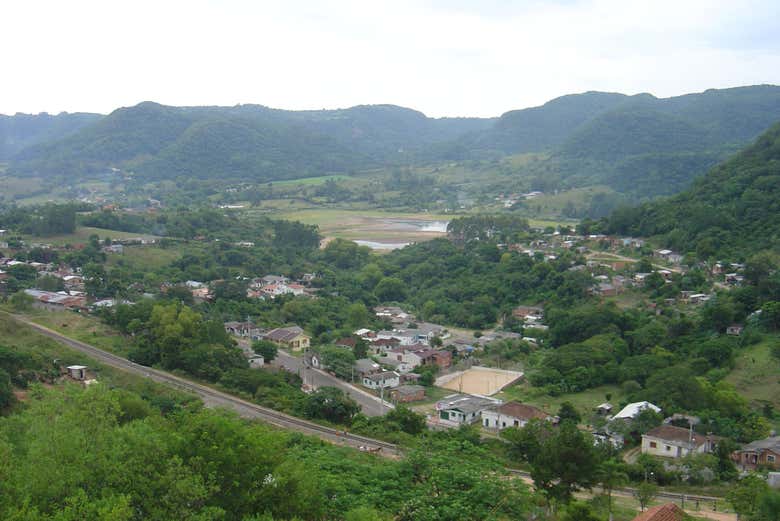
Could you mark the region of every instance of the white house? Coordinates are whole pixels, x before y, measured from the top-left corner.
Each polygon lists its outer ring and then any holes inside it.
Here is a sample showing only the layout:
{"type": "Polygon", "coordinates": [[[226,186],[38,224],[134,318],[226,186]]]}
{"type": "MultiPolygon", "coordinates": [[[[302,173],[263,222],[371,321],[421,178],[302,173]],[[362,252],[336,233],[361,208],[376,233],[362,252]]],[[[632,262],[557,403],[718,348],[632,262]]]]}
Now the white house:
{"type": "Polygon", "coordinates": [[[680,458],[692,453],[712,453],[719,438],[712,436],[707,436],[696,433],[691,429],[687,429],[670,425],[662,425],[652,429],[642,436],[641,453],[656,456],[675,458],[680,458]]]}
{"type": "Polygon", "coordinates": [[[258,368],[264,366],[264,356],[255,353],[247,357],[251,369],[252,368],[258,368]]]}
{"type": "Polygon", "coordinates": [[[439,419],[457,424],[469,424],[479,421],[482,412],[501,404],[502,401],[484,397],[464,394],[453,394],[445,397],[436,404],[436,410],[438,411],[439,419]]]}
{"type": "Polygon", "coordinates": [[[413,368],[407,361],[399,360],[394,357],[389,356],[385,356],[378,359],[379,363],[382,365],[400,373],[406,373],[410,372],[413,368]]]}
{"type": "Polygon", "coordinates": [[[499,430],[509,427],[514,427],[523,428],[531,419],[537,419],[550,421],[554,421],[554,417],[535,407],[515,401],[511,401],[503,404],[493,409],[489,409],[483,410],[481,414],[482,420],[482,424],[485,428],[499,430]]]}
{"type": "Polygon", "coordinates": [[[371,389],[391,388],[400,386],[400,375],[394,371],[385,371],[374,374],[363,376],[363,385],[371,389]]]}
{"type": "Polygon", "coordinates": [[[652,403],[645,401],[640,402],[635,402],[627,405],[612,418],[612,420],[631,420],[637,417],[642,410],[649,409],[660,413],[661,409],[652,403]]]}

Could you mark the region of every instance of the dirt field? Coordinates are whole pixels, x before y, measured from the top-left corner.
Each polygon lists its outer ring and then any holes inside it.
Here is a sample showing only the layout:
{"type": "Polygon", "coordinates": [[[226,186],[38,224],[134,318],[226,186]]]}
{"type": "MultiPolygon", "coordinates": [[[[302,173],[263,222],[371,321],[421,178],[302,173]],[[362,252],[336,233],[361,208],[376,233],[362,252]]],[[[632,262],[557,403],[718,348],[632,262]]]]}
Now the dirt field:
{"type": "Polygon", "coordinates": [[[475,366],[465,371],[455,373],[438,378],[435,383],[436,386],[459,392],[489,396],[494,394],[523,376],[522,372],[502,370],[491,368],[475,366]]]}

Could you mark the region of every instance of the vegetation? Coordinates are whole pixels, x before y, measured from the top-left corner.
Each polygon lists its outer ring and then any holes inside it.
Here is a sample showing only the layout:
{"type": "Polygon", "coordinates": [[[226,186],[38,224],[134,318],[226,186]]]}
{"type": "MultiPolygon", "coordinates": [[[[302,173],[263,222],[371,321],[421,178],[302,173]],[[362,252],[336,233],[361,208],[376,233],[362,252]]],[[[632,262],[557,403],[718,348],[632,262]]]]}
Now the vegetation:
{"type": "Polygon", "coordinates": [[[743,260],[751,254],[763,250],[778,250],[780,233],[778,226],[780,174],[780,125],[776,125],[764,134],[753,144],[728,161],[711,170],[707,175],[697,180],[690,189],[668,200],[615,211],[603,224],[608,232],[646,236],[658,236],[661,243],[675,250],[691,254],[700,260],[715,259],[743,260]]]}

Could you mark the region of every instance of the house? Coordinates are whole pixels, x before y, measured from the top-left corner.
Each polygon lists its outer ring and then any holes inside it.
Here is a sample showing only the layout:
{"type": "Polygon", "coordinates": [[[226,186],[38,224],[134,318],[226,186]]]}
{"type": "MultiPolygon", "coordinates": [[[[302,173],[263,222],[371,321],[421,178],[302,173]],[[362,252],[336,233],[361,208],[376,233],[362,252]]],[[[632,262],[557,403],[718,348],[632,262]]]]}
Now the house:
{"type": "Polygon", "coordinates": [[[362,379],[365,376],[377,373],[382,370],[379,364],[370,359],[365,358],[356,360],[354,367],[356,375],[362,379]]]}
{"type": "Polygon", "coordinates": [[[760,440],[754,441],[745,445],[739,450],[734,453],[732,457],[743,470],[755,470],[760,467],[770,467],[776,470],[780,469],[780,436],[775,436],[760,440]]]}
{"type": "Polygon", "coordinates": [[[322,366],[321,359],[319,353],[309,350],[304,355],[304,365],[307,367],[312,367],[319,370],[322,366]]]}
{"type": "Polygon", "coordinates": [[[86,309],[86,298],[83,296],[74,296],[64,292],[57,293],[35,289],[27,289],[23,291],[28,295],[32,296],[35,300],[32,307],[53,311],[57,311],[65,309],[74,310],[81,310],[86,309]]]}
{"type": "Polygon", "coordinates": [[[489,409],[482,411],[482,424],[485,428],[499,430],[509,427],[524,427],[530,420],[535,419],[554,421],[552,416],[535,407],[515,401],[510,401],[499,406],[494,409],[489,409]]]}
{"type": "Polygon", "coordinates": [[[425,398],[425,387],[418,385],[402,385],[390,390],[390,400],[396,403],[405,403],[422,400],[425,398]]]}
{"type": "Polygon", "coordinates": [[[229,322],[225,322],[224,326],[227,333],[236,336],[257,340],[261,338],[265,331],[251,322],[240,322],[233,321],[229,322]]]}
{"type": "Polygon", "coordinates": [[[501,401],[489,398],[479,396],[464,394],[453,394],[445,397],[436,404],[436,408],[439,420],[447,421],[456,424],[471,424],[479,420],[483,411],[494,407],[501,404],[501,401]]]}
{"type": "Polygon", "coordinates": [[[654,428],[642,435],[641,454],[674,458],[680,458],[692,453],[712,453],[719,438],[708,435],[701,435],[694,432],[691,428],[687,429],[666,424],[654,428]]]}
{"type": "Polygon", "coordinates": [[[354,337],[345,337],[335,341],[334,344],[335,346],[353,349],[356,347],[357,342],[354,337]]]}
{"type": "Polygon", "coordinates": [[[379,363],[383,366],[400,373],[409,373],[412,369],[411,365],[407,362],[391,357],[388,356],[379,358],[379,363]]]}
{"type": "Polygon", "coordinates": [[[601,416],[606,416],[610,414],[613,408],[613,407],[610,403],[606,402],[599,405],[595,408],[596,413],[601,416]]]}
{"type": "Polygon", "coordinates": [[[264,366],[264,357],[261,355],[256,353],[247,357],[249,364],[250,368],[258,368],[264,366]]]}
{"type": "Polygon", "coordinates": [[[305,334],[301,327],[295,326],[290,327],[277,328],[270,331],[263,336],[263,338],[294,351],[298,351],[310,347],[310,337],[305,334]]]}
{"type": "Polygon", "coordinates": [[[656,412],[660,412],[662,410],[652,403],[645,401],[640,402],[636,402],[628,404],[611,419],[614,420],[632,420],[638,416],[644,409],[650,409],[656,412]]]}
{"type": "Polygon", "coordinates": [[[674,503],[668,503],[670,504],[659,505],[648,509],[634,518],[632,521],[684,521],[687,517],[684,511],[674,503]]]}
{"type": "Polygon", "coordinates": [[[369,347],[368,349],[370,353],[377,354],[385,353],[388,351],[393,350],[400,347],[401,343],[399,339],[395,338],[379,338],[370,341],[369,347]]]}
{"type": "Polygon", "coordinates": [[[543,308],[535,306],[519,306],[514,308],[512,312],[513,316],[518,319],[523,320],[530,316],[541,317],[543,316],[543,308]]]}
{"type": "Polygon", "coordinates": [[[728,326],[726,330],[727,335],[736,336],[740,336],[744,330],[744,326],[740,324],[733,324],[729,326],[728,326]]]}
{"type": "Polygon", "coordinates": [[[605,282],[601,282],[592,289],[592,294],[597,295],[603,297],[612,297],[617,295],[618,291],[616,287],[609,283],[605,282]]]}
{"type": "Polygon", "coordinates": [[[391,371],[383,371],[376,373],[367,375],[362,378],[362,382],[364,386],[373,389],[393,388],[400,386],[400,376],[397,372],[391,371]]]}
{"type": "Polygon", "coordinates": [[[286,284],[290,282],[289,278],[282,276],[270,275],[266,275],[260,279],[262,285],[281,284],[286,284]]]}

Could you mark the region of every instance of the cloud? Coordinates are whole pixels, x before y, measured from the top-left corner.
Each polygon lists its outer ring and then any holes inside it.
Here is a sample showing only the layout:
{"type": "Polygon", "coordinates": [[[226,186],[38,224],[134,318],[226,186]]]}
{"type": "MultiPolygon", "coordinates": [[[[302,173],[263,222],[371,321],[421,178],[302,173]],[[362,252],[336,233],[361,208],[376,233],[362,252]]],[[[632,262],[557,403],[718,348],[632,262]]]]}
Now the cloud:
{"type": "Polygon", "coordinates": [[[597,0],[541,2],[443,0],[254,2],[247,0],[191,0],[115,2],[80,0],[62,1],[5,2],[0,11],[4,24],[0,44],[5,49],[0,100],[0,113],[77,110],[106,112],[147,99],[175,105],[258,103],[281,108],[332,108],[364,103],[394,103],[419,109],[430,115],[497,115],[510,109],[539,104],[561,94],[590,90],[652,93],[663,97],[707,89],[758,83],[780,83],[780,37],[772,26],[780,13],[777,1],[637,1],[597,0]]]}

